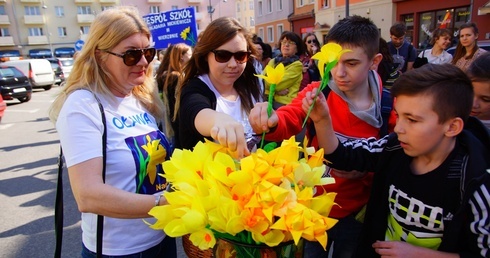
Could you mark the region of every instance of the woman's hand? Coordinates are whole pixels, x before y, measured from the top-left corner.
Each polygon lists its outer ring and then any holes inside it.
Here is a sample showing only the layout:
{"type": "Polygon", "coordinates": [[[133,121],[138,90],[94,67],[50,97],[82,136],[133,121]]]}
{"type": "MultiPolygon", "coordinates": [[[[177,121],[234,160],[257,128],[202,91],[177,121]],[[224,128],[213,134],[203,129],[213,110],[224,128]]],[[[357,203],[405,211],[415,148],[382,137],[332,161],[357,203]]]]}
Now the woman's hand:
{"type": "Polygon", "coordinates": [[[264,132],[268,132],[270,128],[272,128],[276,126],[278,122],[278,116],[273,109],[269,118],[267,111],[268,107],[268,102],[260,102],[255,105],[250,112],[249,117],[249,122],[255,133],[260,134],[264,132]]]}
{"type": "Polygon", "coordinates": [[[220,144],[228,148],[232,152],[235,157],[233,158],[241,158],[245,156],[250,154],[247,147],[243,125],[241,123],[234,120],[218,119],[215,124],[210,131],[210,136],[220,144]]]}

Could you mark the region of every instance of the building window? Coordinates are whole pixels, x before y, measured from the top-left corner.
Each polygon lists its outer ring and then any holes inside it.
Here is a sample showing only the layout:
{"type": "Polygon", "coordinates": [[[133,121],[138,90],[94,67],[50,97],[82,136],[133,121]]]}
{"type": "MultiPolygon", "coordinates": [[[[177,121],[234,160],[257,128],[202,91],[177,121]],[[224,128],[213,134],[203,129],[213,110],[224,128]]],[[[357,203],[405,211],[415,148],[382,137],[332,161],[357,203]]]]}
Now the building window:
{"type": "Polygon", "coordinates": [[[269,42],[274,42],[274,37],[273,28],[272,26],[268,26],[267,29],[267,38],[269,42]]]}
{"type": "Polygon", "coordinates": [[[171,10],[176,10],[180,8],[176,5],[172,5],[171,8],[171,10]]]}
{"type": "Polygon", "coordinates": [[[0,5],[0,15],[6,15],[5,10],[5,6],[4,5],[0,5]]]}
{"type": "Polygon", "coordinates": [[[258,3],[258,16],[262,16],[263,14],[263,3],[264,2],[260,1],[258,3]]]}
{"type": "Polygon", "coordinates": [[[83,35],[87,35],[89,32],[90,26],[81,26],[80,29],[80,33],[83,35]]]}
{"type": "Polygon", "coordinates": [[[254,1],[249,1],[249,10],[254,10],[254,1]]]}
{"type": "Polygon", "coordinates": [[[62,6],[57,6],[53,7],[55,8],[55,13],[57,17],[63,17],[65,16],[64,9],[62,6]]]}
{"type": "Polygon", "coordinates": [[[82,15],[92,14],[91,6],[77,6],[77,14],[82,15]]]}
{"type": "Polygon", "coordinates": [[[268,13],[272,13],[272,0],[266,0],[267,2],[266,1],[267,7],[267,11],[268,13]]]}
{"type": "Polygon", "coordinates": [[[279,39],[284,31],[284,26],[282,24],[278,24],[280,25],[277,25],[277,31],[278,39],[279,39]]]}
{"type": "Polygon", "coordinates": [[[57,28],[58,34],[58,36],[61,37],[66,37],[67,35],[67,31],[66,27],[59,27],[57,28]]]}
{"type": "Polygon", "coordinates": [[[40,9],[39,6],[26,6],[24,7],[25,13],[25,15],[41,15],[40,9]]]}
{"type": "Polygon", "coordinates": [[[7,37],[11,36],[8,28],[0,28],[0,36],[3,37],[7,37]]]}
{"type": "Polygon", "coordinates": [[[258,36],[262,38],[263,40],[264,36],[264,29],[263,28],[259,28],[259,31],[258,36]]]}
{"type": "Polygon", "coordinates": [[[243,10],[246,11],[247,9],[247,4],[244,0],[243,5],[243,10]]]}
{"type": "Polygon", "coordinates": [[[322,8],[329,8],[329,0],[322,0],[322,8]]]}
{"type": "Polygon", "coordinates": [[[238,1],[236,4],[236,12],[239,13],[240,11],[240,4],[238,1]]]}
{"type": "Polygon", "coordinates": [[[113,6],[101,6],[102,11],[115,7],[113,6]]]}
{"type": "Polygon", "coordinates": [[[279,10],[283,10],[283,0],[277,0],[277,9],[279,10]]]}
{"type": "Polygon", "coordinates": [[[250,17],[250,26],[255,26],[254,18],[252,17],[250,17]]]}
{"type": "Polygon", "coordinates": [[[44,35],[43,30],[42,28],[38,27],[34,28],[28,28],[28,32],[29,36],[42,36],[44,35]]]}
{"type": "Polygon", "coordinates": [[[160,7],[158,6],[150,6],[149,13],[160,13],[160,7]]]}

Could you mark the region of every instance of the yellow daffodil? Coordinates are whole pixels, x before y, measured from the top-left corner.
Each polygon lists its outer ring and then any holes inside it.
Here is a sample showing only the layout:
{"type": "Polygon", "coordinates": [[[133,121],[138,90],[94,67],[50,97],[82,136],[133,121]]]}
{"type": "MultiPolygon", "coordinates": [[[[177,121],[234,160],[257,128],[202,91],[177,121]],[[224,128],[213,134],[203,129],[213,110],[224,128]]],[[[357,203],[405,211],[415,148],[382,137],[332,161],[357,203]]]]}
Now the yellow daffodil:
{"type": "Polygon", "coordinates": [[[141,147],[148,153],[148,159],[147,172],[151,185],[152,183],[153,185],[157,175],[156,171],[157,165],[158,164],[162,163],[165,159],[167,153],[165,149],[160,143],[160,139],[154,140],[150,140],[150,136],[146,135],[147,143],[141,147]]]}
{"type": "Polygon", "coordinates": [[[312,241],[319,241],[325,248],[327,240],[326,231],[334,225],[336,220],[327,218],[334,203],[335,193],[325,193],[314,197],[314,185],[329,183],[322,176],[325,169],[323,162],[323,150],[301,149],[292,137],[282,142],[281,146],[269,152],[259,149],[254,153],[238,161],[234,160],[227,149],[218,144],[208,141],[198,143],[193,150],[175,150],[170,160],[163,162],[164,176],[172,186],[173,191],[163,193],[169,205],[155,207],[148,213],[156,219],[151,228],[165,231],[168,236],[177,237],[189,234],[192,243],[202,249],[208,249],[215,245],[217,237],[252,244],[264,244],[270,246],[276,246],[283,242],[293,240],[297,243],[302,238],[312,241]],[[304,150],[304,158],[299,159],[299,154],[304,150]]]}
{"type": "MultiPolygon", "coordinates": [[[[342,48],[339,44],[333,43],[326,43],[321,49],[321,51],[312,56],[312,59],[314,59],[318,60],[318,67],[322,78],[323,78],[326,71],[325,71],[325,65],[328,64],[333,64],[331,68],[329,69],[333,68],[338,61],[342,55],[343,54],[347,52],[352,52],[351,50],[347,49],[342,49],[342,48]]],[[[330,70],[327,71],[328,73],[330,70]]]]}
{"type": "Polygon", "coordinates": [[[263,79],[270,84],[278,84],[282,79],[285,73],[285,69],[284,65],[281,63],[274,67],[267,65],[265,68],[264,75],[260,74],[256,74],[255,76],[256,76],[263,79]]]}

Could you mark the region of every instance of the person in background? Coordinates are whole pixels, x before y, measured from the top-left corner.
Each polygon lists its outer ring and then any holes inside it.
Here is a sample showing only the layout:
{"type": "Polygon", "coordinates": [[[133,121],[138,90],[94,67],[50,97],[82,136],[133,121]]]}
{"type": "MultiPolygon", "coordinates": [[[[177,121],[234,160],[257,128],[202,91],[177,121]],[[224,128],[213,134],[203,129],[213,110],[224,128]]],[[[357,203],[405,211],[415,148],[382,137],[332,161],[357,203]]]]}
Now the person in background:
{"type": "Polygon", "coordinates": [[[268,44],[264,43],[263,47],[262,60],[263,67],[264,67],[269,63],[272,58],[272,47],[268,44]]]}
{"type": "Polygon", "coordinates": [[[450,63],[452,60],[453,56],[444,49],[448,48],[451,43],[451,32],[447,29],[441,28],[437,28],[432,32],[432,36],[430,42],[433,47],[431,49],[427,49],[421,52],[418,57],[426,57],[429,63],[437,64],[450,63]]]}
{"type": "Polygon", "coordinates": [[[467,75],[468,74],[472,82],[474,93],[473,105],[472,108],[471,115],[477,117],[486,127],[490,129],[490,52],[486,52],[481,55],[472,62],[467,71],[467,75]]]}
{"type": "Polygon", "coordinates": [[[253,55],[257,55],[250,34],[236,19],[229,17],[221,17],[211,22],[203,32],[201,40],[194,49],[191,59],[184,69],[184,79],[177,89],[176,94],[176,104],[177,118],[179,129],[176,133],[176,148],[192,149],[199,142],[206,138],[214,140],[236,152],[236,156],[241,157],[249,152],[261,138],[254,135],[248,120],[248,114],[257,101],[262,101],[258,79],[254,65],[253,55]]]}
{"type": "Polygon", "coordinates": [[[154,207],[167,203],[161,192],[167,187],[166,179],[158,174],[164,173],[160,164],[171,155],[172,149],[168,140],[158,127],[165,115],[163,103],[159,98],[150,63],[155,57],[156,50],[150,46],[150,31],[136,8],[124,6],[107,9],[99,13],[91,24],[90,32],[82,50],[76,59],[69,80],[50,108],[50,117],[55,123],[67,165],[71,188],[81,214],[81,223],[83,247],[81,257],[85,258],[96,257],[97,215],[104,215],[102,252],[104,257],[176,257],[175,239],[166,236],[162,230],[151,229],[143,219],[153,222],[148,213],[154,207]],[[104,127],[98,103],[99,99],[103,107],[107,130],[107,145],[103,146],[104,127]],[[105,146],[106,168],[105,183],[103,179],[103,150],[105,146]]]}
{"type": "Polygon", "coordinates": [[[303,100],[303,109],[307,110],[314,102],[315,104],[310,114],[317,131],[319,146],[325,149],[325,159],[331,162],[331,166],[342,170],[374,171],[375,175],[366,213],[363,230],[356,256],[361,258],[378,257],[490,257],[490,221],[488,216],[490,208],[490,175],[487,171],[490,167],[490,133],[476,118],[470,116],[473,97],[472,83],[463,71],[450,64],[427,64],[421,67],[403,74],[395,83],[391,90],[397,115],[396,125],[393,133],[379,140],[373,138],[359,139],[341,143],[334,131],[330,114],[335,111],[326,105],[322,94],[313,102],[314,92],[308,92],[303,100]]]}
{"type": "MultiPolygon", "coordinates": [[[[331,28],[327,36],[327,43],[337,43],[344,49],[352,50],[344,53],[336,65],[331,71],[332,76],[328,85],[330,91],[327,98],[322,101],[331,108],[335,133],[344,140],[368,137],[380,137],[383,118],[381,114],[382,100],[382,86],[378,74],[374,71],[378,65],[382,57],[379,53],[379,32],[377,27],[370,19],[359,16],[353,15],[339,21],[331,28]]],[[[373,174],[369,172],[348,172],[327,168],[323,176],[335,178],[335,183],[316,187],[316,193],[329,192],[336,192],[335,202],[339,205],[333,206],[329,216],[339,220],[337,224],[328,231],[328,242],[326,252],[318,242],[306,242],[304,254],[306,258],[327,257],[329,252],[333,252],[333,257],[351,257],[355,252],[362,227],[364,207],[368,201],[373,174]]],[[[299,133],[303,130],[302,124],[306,117],[306,113],[302,107],[302,101],[306,93],[319,87],[320,81],[310,83],[290,104],[281,107],[272,113],[269,119],[267,112],[267,102],[257,104],[250,113],[249,120],[256,133],[260,134],[266,131],[265,139],[269,141],[281,141],[299,133]]],[[[312,128],[313,124],[310,120],[306,127],[306,136],[309,141],[309,145],[319,149],[318,140],[319,134],[312,128]]],[[[391,113],[390,125],[394,125],[395,115],[391,113]]],[[[392,126],[387,126],[387,131],[392,131],[392,126]]]]}
{"type": "Polygon", "coordinates": [[[452,63],[464,71],[466,71],[470,65],[475,59],[486,51],[478,47],[477,40],[479,36],[477,25],[473,22],[462,24],[459,30],[459,41],[455,50],[454,56],[452,60],[452,63]]]}
{"type": "MultiPolygon", "coordinates": [[[[256,70],[256,74],[262,74],[264,68],[266,64],[263,63],[263,57],[264,49],[266,44],[261,41],[254,41],[254,45],[257,51],[257,57],[256,55],[254,59],[255,59],[254,64],[256,70]]],[[[263,79],[259,78],[259,83],[261,91],[261,95],[263,95],[265,91],[263,79]]]]}
{"type": "Polygon", "coordinates": [[[382,83],[384,88],[390,89],[393,85],[394,81],[399,77],[400,73],[397,68],[397,65],[393,62],[393,58],[389,50],[387,42],[380,36],[379,43],[379,53],[383,56],[377,68],[377,71],[381,78],[382,83]]]}
{"type": "MultiPolygon", "coordinates": [[[[279,40],[279,48],[282,53],[269,61],[268,66],[276,67],[278,64],[282,63],[285,68],[285,73],[281,82],[276,85],[274,97],[274,109],[291,102],[298,92],[303,78],[303,65],[299,58],[305,51],[305,47],[301,39],[301,37],[294,32],[290,31],[284,31],[279,40]]],[[[269,95],[270,83],[265,82],[266,95],[269,95]]]]}
{"type": "Polygon", "coordinates": [[[405,37],[407,29],[405,24],[401,22],[397,22],[391,26],[390,31],[390,38],[391,40],[388,44],[389,50],[393,57],[395,64],[398,64],[398,68],[402,73],[407,71],[413,69],[413,64],[417,56],[416,50],[409,42],[405,40],[405,37]]]}
{"type": "Polygon", "coordinates": [[[300,92],[308,84],[314,81],[320,81],[320,73],[316,64],[315,60],[310,58],[319,51],[320,51],[320,47],[318,39],[314,33],[307,33],[304,38],[303,42],[306,47],[305,55],[300,56],[300,60],[302,61],[303,65],[303,79],[300,86],[300,92]]]}
{"type": "Polygon", "coordinates": [[[165,106],[167,115],[165,116],[166,132],[167,137],[172,139],[174,135],[174,132],[178,130],[178,124],[175,120],[175,114],[174,110],[175,102],[175,94],[177,85],[183,76],[182,71],[184,66],[189,61],[193,51],[189,45],[182,43],[177,44],[171,45],[167,48],[165,56],[156,74],[156,78],[159,91],[162,93],[162,99],[165,106]]]}

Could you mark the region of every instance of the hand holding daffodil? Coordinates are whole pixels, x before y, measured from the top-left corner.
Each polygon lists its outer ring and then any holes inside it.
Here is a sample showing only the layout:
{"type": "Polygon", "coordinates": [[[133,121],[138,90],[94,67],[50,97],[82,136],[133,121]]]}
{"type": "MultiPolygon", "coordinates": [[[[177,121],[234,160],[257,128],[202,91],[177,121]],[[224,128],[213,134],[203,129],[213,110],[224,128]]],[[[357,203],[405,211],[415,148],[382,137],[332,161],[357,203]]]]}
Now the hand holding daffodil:
{"type": "Polygon", "coordinates": [[[339,44],[335,43],[328,43],[322,47],[320,52],[316,53],[312,58],[318,60],[318,65],[320,73],[322,78],[320,87],[317,89],[313,103],[310,107],[308,111],[304,121],[302,127],[304,127],[316,100],[320,92],[327,86],[330,79],[330,72],[332,68],[336,66],[339,60],[343,54],[347,52],[352,52],[348,49],[343,49],[339,44]]]}
{"type": "MultiPolygon", "coordinates": [[[[273,98],[275,93],[275,89],[276,85],[280,82],[284,76],[285,72],[285,68],[283,64],[281,63],[274,67],[267,65],[265,68],[265,75],[260,74],[260,75],[256,74],[255,77],[256,76],[263,79],[268,83],[270,84],[270,87],[268,99],[268,105],[267,112],[269,117],[270,117],[272,112],[273,106],[273,98]]],[[[265,135],[265,130],[262,135],[262,138],[260,148],[263,148],[263,146],[265,135]]]]}

